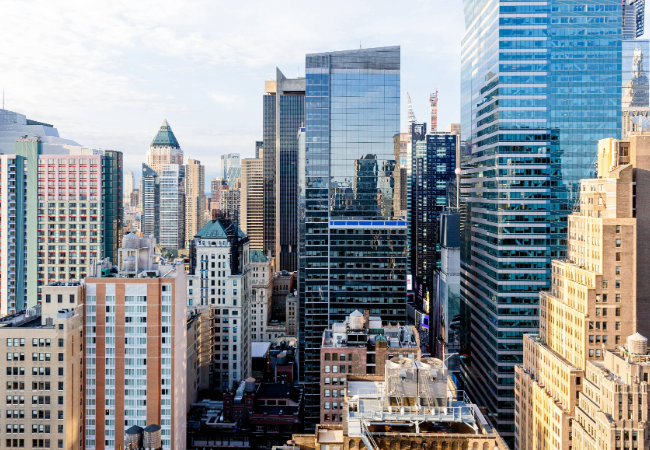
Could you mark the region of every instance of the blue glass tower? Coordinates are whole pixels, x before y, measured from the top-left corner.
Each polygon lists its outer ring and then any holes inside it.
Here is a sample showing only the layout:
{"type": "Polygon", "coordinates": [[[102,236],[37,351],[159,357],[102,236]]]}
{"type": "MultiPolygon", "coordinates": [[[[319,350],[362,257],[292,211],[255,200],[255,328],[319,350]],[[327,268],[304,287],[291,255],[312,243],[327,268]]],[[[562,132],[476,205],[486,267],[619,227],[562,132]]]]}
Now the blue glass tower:
{"type": "MultiPolygon", "coordinates": [[[[393,203],[397,165],[395,159],[393,138],[399,131],[400,67],[400,47],[380,48],[306,55],[305,133],[301,138],[299,188],[299,288],[301,377],[305,383],[306,424],[313,427],[320,419],[320,350],[324,330],[333,322],[341,321],[354,310],[366,310],[388,322],[406,321],[406,221],[397,219],[393,203]]],[[[372,363],[366,370],[374,374],[372,363]]],[[[341,411],[332,413],[340,420],[341,411]]]]}
{"type": "Polygon", "coordinates": [[[500,434],[511,439],[514,433],[514,365],[522,361],[522,333],[536,332],[538,327],[538,291],[550,288],[550,259],[562,257],[566,240],[566,216],[573,208],[579,179],[589,177],[595,162],[597,140],[607,137],[620,137],[621,103],[622,0],[558,0],[529,2],[502,0],[464,0],[466,29],[462,42],[461,81],[462,139],[465,143],[461,154],[463,210],[461,261],[461,290],[464,328],[462,373],[473,399],[494,414],[500,434]]]}

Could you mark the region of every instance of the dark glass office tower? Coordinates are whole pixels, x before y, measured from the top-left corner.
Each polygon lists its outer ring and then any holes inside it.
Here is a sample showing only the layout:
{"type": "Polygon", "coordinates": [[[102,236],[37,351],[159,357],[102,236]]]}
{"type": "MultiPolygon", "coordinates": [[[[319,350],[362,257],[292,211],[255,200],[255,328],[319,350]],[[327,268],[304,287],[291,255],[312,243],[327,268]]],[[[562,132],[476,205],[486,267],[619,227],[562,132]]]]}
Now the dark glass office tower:
{"type": "Polygon", "coordinates": [[[123,229],[123,162],[122,151],[105,150],[102,160],[102,202],[104,203],[103,210],[103,227],[104,231],[103,242],[103,254],[105,258],[110,258],[113,263],[117,265],[117,254],[121,244],[123,229]]]}
{"type": "Polygon", "coordinates": [[[411,249],[410,254],[412,275],[427,287],[435,270],[440,267],[440,250],[438,234],[438,215],[447,207],[447,184],[455,179],[456,157],[458,135],[450,133],[438,132],[424,136],[424,140],[413,140],[412,144],[411,207],[409,224],[411,249]]]}
{"type": "Polygon", "coordinates": [[[158,173],[146,164],[142,163],[141,194],[141,229],[144,237],[148,237],[153,236],[158,242],[160,233],[160,178],[158,173]]]}
{"type": "Polygon", "coordinates": [[[526,2],[490,0],[464,0],[466,23],[461,52],[461,111],[463,148],[461,158],[462,169],[463,235],[461,246],[461,295],[469,320],[463,320],[463,353],[468,355],[461,364],[462,374],[473,400],[495,416],[499,433],[511,442],[514,434],[514,365],[522,362],[522,334],[538,331],[538,292],[550,289],[551,259],[564,257],[566,242],[566,217],[576,204],[578,180],[592,176],[599,138],[620,137],[621,111],[622,0],[561,0],[526,2]]]}
{"type": "MultiPolygon", "coordinates": [[[[400,47],[388,47],[306,55],[306,92],[305,103],[306,131],[301,137],[299,207],[299,288],[301,377],[305,383],[306,424],[312,426],[319,421],[320,401],[320,350],[323,332],[332,322],[341,321],[354,310],[366,310],[388,322],[404,322],[406,317],[406,221],[396,218],[393,200],[396,165],[393,138],[399,131],[400,69],[400,47]]],[[[367,364],[368,373],[374,373],[374,364],[367,364]]]]}
{"type": "Polygon", "coordinates": [[[292,272],[297,270],[297,221],[298,151],[298,133],[305,120],[305,78],[287,79],[278,68],[276,71],[276,81],[267,81],[265,85],[265,94],[263,98],[263,143],[264,205],[264,252],[270,252],[276,258],[278,270],[286,270],[292,272]]]}

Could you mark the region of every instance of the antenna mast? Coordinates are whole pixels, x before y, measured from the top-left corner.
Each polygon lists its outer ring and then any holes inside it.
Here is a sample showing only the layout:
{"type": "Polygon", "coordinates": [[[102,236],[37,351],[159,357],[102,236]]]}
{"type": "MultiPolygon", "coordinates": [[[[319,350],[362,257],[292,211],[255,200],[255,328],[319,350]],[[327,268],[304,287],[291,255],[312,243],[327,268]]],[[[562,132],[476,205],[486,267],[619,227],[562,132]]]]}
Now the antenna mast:
{"type": "Polygon", "coordinates": [[[416,122],[416,118],[413,109],[410,95],[411,94],[407,93],[407,98],[408,104],[407,109],[408,107],[408,131],[410,134],[411,130],[411,125],[416,122]]]}

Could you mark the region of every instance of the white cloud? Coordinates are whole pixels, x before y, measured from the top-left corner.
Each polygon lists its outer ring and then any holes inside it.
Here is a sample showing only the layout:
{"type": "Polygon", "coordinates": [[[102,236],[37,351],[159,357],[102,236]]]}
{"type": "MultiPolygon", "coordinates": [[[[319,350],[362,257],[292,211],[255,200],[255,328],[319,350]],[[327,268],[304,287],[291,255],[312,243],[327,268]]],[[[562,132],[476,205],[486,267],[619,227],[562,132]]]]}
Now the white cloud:
{"type": "Polygon", "coordinates": [[[458,120],[460,39],[464,28],[461,3],[435,0],[411,2],[407,5],[391,0],[332,0],[321,4],[291,0],[275,2],[252,0],[240,2],[205,0],[184,1],[158,0],[98,0],[91,2],[72,0],[4,0],[2,10],[2,43],[0,47],[0,86],[6,89],[7,107],[26,114],[31,118],[55,124],[63,135],[88,146],[122,149],[130,165],[144,160],[145,150],[163,118],[168,118],[188,157],[198,152],[202,160],[217,167],[220,152],[239,151],[249,157],[262,133],[261,98],[265,80],[274,75],[276,65],[289,77],[304,72],[305,53],[396,44],[402,46],[402,90],[411,92],[418,117],[426,114],[428,92],[436,84],[447,103],[440,113],[441,122],[458,120]]]}

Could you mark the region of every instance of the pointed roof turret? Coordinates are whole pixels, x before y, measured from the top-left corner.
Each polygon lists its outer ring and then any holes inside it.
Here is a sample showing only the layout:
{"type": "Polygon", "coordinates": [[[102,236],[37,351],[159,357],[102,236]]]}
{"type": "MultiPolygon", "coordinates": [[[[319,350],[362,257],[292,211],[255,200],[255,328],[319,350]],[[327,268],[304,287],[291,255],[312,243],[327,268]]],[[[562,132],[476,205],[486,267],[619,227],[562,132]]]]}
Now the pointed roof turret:
{"type": "Polygon", "coordinates": [[[150,146],[165,146],[177,148],[181,148],[173,132],[166,119],[165,119],[162,124],[150,146]]]}

